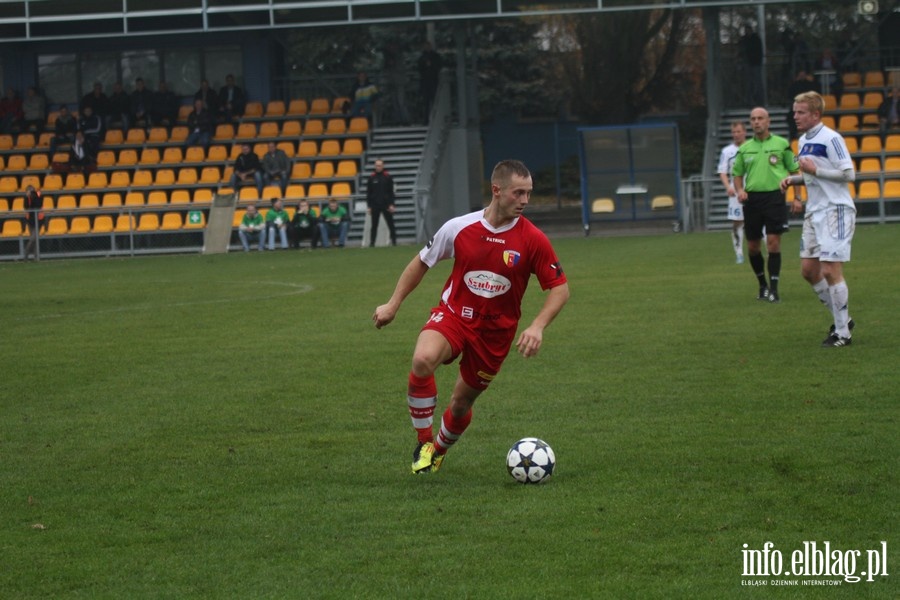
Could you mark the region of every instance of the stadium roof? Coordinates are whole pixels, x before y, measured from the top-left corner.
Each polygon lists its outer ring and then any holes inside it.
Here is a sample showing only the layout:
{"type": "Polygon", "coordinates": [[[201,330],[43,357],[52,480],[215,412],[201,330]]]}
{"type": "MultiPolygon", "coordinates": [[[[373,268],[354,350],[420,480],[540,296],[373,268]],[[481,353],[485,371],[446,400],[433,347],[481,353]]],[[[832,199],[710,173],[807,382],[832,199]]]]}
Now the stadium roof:
{"type": "Polygon", "coordinates": [[[466,0],[0,0],[0,42],[34,41],[44,40],[267,29],[490,18],[532,15],[589,13],[666,8],[680,9],[719,6],[742,6],[810,2],[816,0],[466,0]]]}

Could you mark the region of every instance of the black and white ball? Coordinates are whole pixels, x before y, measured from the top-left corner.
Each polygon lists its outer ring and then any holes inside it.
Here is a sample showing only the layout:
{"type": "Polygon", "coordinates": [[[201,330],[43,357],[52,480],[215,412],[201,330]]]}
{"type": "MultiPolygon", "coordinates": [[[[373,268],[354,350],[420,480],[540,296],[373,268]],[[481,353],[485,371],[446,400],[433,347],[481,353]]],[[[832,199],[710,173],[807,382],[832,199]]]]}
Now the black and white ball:
{"type": "Polygon", "coordinates": [[[535,483],[540,483],[547,480],[553,473],[556,461],[553,450],[546,442],[534,437],[526,437],[516,442],[509,451],[507,455],[507,468],[511,476],[517,481],[524,484],[535,483]]]}

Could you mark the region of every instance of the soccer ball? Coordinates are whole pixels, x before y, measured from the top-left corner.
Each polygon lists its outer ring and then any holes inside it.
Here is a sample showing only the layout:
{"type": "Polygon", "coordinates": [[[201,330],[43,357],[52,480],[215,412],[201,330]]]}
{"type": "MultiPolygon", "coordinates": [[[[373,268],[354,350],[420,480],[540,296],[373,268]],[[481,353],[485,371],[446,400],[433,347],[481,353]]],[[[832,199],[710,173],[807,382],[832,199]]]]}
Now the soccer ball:
{"type": "Polygon", "coordinates": [[[507,468],[511,476],[517,481],[524,484],[535,483],[540,483],[547,480],[552,474],[555,467],[555,456],[551,447],[543,441],[534,437],[527,437],[516,442],[509,451],[507,455],[507,468]]]}

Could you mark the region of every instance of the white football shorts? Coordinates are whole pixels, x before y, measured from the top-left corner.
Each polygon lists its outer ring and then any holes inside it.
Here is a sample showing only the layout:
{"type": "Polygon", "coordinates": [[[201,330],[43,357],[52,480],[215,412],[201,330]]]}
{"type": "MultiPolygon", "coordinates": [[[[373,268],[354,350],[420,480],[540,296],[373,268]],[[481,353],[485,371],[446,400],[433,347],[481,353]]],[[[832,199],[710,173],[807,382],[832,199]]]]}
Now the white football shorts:
{"type": "Polygon", "coordinates": [[[744,221],[743,206],[738,200],[736,196],[732,196],[734,197],[729,197],[728,212],[728,219],[734,221],[744,221]]]}
{"type": "Polygon", "coordinates": [[[815,258],[827,262],[849,262],[851,257],[851,244],[855,228],[856,211],[852,207],[841,205],[831,206],[826,209],[807,214],[804,220],[802,231],[800,253],[800,258],[815,258]]]}

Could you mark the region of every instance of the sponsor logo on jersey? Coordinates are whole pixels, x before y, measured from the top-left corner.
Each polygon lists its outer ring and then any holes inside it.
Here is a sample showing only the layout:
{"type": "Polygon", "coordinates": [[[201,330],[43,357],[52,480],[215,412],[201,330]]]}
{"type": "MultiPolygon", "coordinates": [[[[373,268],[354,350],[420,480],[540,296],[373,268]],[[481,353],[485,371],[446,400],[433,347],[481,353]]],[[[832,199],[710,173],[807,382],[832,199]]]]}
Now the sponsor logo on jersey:
{"type": "Polygon", "coordinates": [[[506,240],[502,238],[498,238],[487,236],[482,236],[483,240],[488,242],[500,244],[506,244],[506,240]]]}
{"type": "Polygon", "coordinates": [[[519,262],[521,255],[519,252],[512,250],[507,250],[503,252],[503,258],[504,264],[509,267],[513,267],[519,262]]]}
{"type": "Polygon", "coordinates": [[[461,317],[467,319],[487,321],[494,321],[500,319],[502,315],[500,314],[485,314],[475,310],[471,307],[463,307],[461,313],[461,317]]]}
{"type": "Polygon", "coordinates": [[[556,276],[557,278],[562,276],[564,272],[561,266],[560,262],[555,262],[550,265],[550,268],[555,271],[556,276]]]}
{"type": "Polygon", "coordinates": [[[482,271],[469,271],[462,277],[468,288],[473,294],[486,298],[493,298],[504,294],[511,289],[511,283],[509,279],[493,272],[480,270],[482,271]]]}

